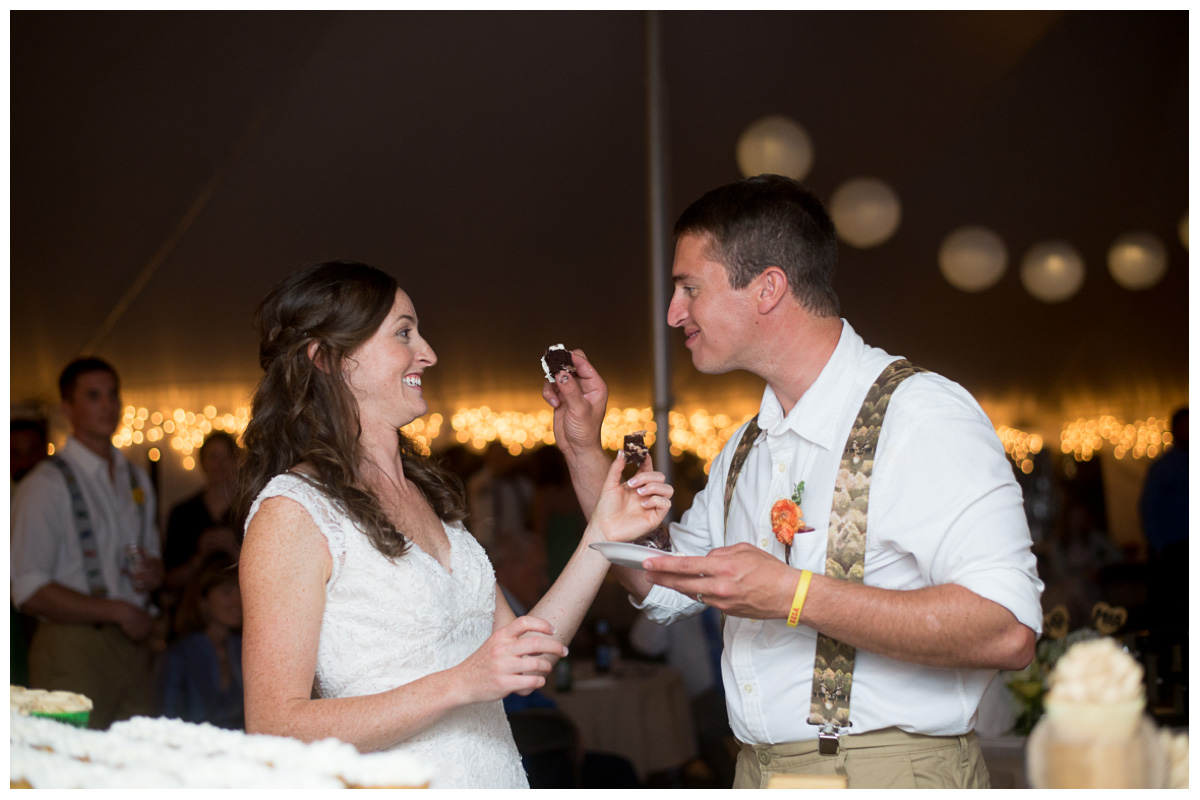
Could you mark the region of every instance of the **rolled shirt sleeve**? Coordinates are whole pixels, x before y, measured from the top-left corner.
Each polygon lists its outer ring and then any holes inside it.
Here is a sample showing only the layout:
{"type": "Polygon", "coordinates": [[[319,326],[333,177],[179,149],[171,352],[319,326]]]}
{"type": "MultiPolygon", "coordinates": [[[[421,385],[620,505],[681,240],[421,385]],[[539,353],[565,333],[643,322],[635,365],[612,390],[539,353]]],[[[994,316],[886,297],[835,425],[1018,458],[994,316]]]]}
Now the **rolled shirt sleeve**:
{"type": "Polygon", "coordinates": [[[74,531],[70,498],[65,482],[57,471],[47,464],[29,473],[18,486],[11,509],[10,586],[13,603],[19,608],[42,587],[54,581],[58,565],[61,531],[74,531]]]}
{"type": "Polygon", "coordinates": [[[1038,577],[1020,488],[992,425],[976,402],[959,386],[937,375],[919,375],[905,382],[896,392],[894,405],[886,416],[872,482],[868,522],[867,583],[884,588],[906,589],[955,583],[1008,609],[1023,624],[1040,634],[1042,622],[1040,599],[1043,586],[1038,577]]]}

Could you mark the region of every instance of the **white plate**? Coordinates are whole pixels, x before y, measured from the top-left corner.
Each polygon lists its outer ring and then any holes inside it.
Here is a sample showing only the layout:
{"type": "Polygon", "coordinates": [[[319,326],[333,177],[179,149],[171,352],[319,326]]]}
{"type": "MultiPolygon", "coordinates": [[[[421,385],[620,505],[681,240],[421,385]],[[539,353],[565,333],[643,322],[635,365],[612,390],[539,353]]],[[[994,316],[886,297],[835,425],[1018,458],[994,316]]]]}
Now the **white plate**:
{"type": "Polygon", "coordinates": [[[648,558],[668,556],[673,558],[676,554],[658,549],[622,542],[591,543],[590,547],[597,550],[611,562],[623,566],[639,569],[643,569],[642,562],[648,558]]]}

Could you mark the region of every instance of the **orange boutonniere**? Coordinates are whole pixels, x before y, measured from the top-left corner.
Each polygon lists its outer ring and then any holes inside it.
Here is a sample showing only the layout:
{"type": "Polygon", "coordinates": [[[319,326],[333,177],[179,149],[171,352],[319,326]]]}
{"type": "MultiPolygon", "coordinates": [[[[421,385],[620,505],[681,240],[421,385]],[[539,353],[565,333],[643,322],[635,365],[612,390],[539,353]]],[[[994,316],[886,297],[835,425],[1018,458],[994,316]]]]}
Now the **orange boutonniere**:
{"type": "Polygon", "coordinates": [[[790,549],[796,534],[812,531],[812,527],[805,526],[801,505],[804,481],[799,481],[791,497],[778,500],[772,505],[770,513],[771,525],[772,530],[779,542],[785,545],[785,560],[790,561],[790,549]]]}
{"type": "Polygon", "coordinates": [[[770,512],[772,530],[779,542],[790,547],[796,533],[813,530],[804,525],[803,513],[800,506],[804,485],[802,480],[797,485],[791,497],[778,500],[773,505],[770,512]]]}
{"type": "Polygon", "coordinates": [[[794,539],[795,534],[803,524],[803,516],[800,507],[790,497],[776,501],[771,510],[771,521],[772,529],[778,541],[786,545],[791,545],[794,539]]]}

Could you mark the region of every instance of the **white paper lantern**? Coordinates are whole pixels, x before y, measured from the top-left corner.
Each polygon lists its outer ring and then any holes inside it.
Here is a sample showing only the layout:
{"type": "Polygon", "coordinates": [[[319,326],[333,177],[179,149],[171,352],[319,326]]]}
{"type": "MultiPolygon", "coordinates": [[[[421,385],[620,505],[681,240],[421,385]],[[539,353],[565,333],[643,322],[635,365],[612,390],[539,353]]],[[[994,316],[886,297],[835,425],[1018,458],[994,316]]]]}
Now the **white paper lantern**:
{"type": "Polygon", "coordinates": [[[991,229],[981,226],[963,226],[951,232],[944,240],[939,250],[939,266],[942,274],[951,285],[965,292],[978,292],[989,288],[999,281],[1007,266],[1008,254],[1003,239],[991,229]]]}
{"type": "Polygon", "coordinates": [[[901,217],[901,206],[896,193],[884,182],[875,178],[855,178],[845,182],[834,192],[830,206],[830,213],[840,238],[847,243],[860,248],[874,247],[888,240],[898,228],[901,217]]]}
{"type": "Polygon", "coordinates": [[[1120,235],[1108,250],[1108,267],[1111,275],[1118,284],[1129,290],[1144,290],[1156,285],[1164,275],[1167,265],[1167,253],[1164,245],[1158,237],[1148,232],[1140,231],[1120,235]]]}
{"type": "Polygon", "coordinates": [[[1065,241],[1055,240],[1033,245],[1023,258],[1020,270],[1020,278],[1027,291],[1036,298],[1048,303],[1062,302],[1074,295],[1082,285],[1085,271],[1082,257],[1074,247],[1065,241]]]}
{"type": "Polygon", "coordinates": [[[1185,249],[1189,249],[1189,212],[1185,212],[1180,221],[1178,228],[1178,234],[1185,249]]]}
{"type": "Polygon", "coordinates": [[[811,139],[803,127],[787,117],[780,115],[769,115],[758,120],[748,126],[739,138],[736,148],[736,158],[741,173],[746,177],[768,174],[784,175],[800,181],[810,172],[814,156],[811,139]]]}

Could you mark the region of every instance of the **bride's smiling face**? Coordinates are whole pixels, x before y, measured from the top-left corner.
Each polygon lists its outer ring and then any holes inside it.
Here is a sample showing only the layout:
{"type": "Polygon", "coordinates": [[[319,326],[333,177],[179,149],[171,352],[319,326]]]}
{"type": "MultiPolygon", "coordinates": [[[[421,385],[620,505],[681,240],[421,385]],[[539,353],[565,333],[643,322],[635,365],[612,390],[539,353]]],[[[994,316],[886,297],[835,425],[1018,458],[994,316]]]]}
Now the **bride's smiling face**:
{"type": "Polygon", "coordinates": [[[347,382],[358,404],[362,424],[379,423],[395,429],[406,425],[427,412],[428,405],[423,396],[422,383],[424,371],[438,362],[436,354],[418,332],[418,321],[412,302],[405,292],[397,289],[393,307],[377,331],[347,357],[344,368],[347,382]]]}

